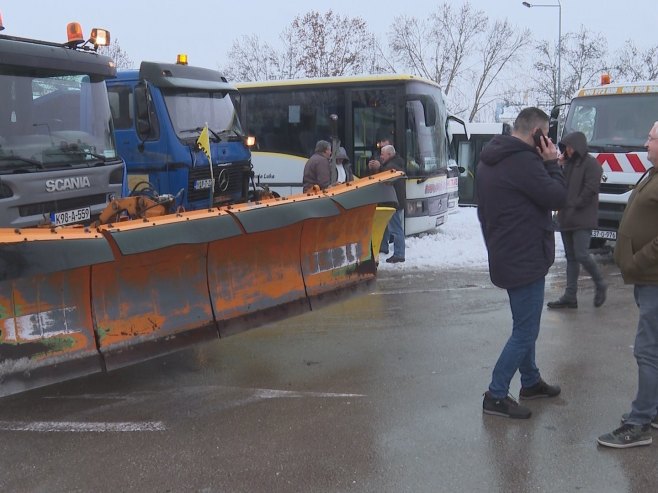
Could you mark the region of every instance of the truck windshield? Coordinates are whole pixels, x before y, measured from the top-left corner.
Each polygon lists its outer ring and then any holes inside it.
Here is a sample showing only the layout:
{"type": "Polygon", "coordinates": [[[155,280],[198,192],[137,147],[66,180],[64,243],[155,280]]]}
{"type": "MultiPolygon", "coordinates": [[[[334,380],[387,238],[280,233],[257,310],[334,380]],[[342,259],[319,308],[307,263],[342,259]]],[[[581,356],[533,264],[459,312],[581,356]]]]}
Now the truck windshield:
{"type": "Polygon", "coordinates": [[[590,146],[594,151],[600,151],[606,148],[625,148],[629,150],[635,148],[643,149],[649,132],[658,114],[658,93],[647,93],[645,94],[610,95],[583,97],[576,98],[572,101],[565,127],[564,134],[575,131],[582,131],[586,136],[590,146]]]}
{"type": "Polygon", "coordinates": [[[232,136],[242,136],[242,131],[236,109],[230,96],[227,92],[209,92],[189,91],[174,89],[163,91],[166,105],[173,125],[177,135],[180,139],[190,139],[190,129],[201,127],[206,123],[212,132],[210,136],[221,136],[227,140],[232,136]]]}
{"type": "Polygon", "coordinates": [[[107,160],[117,158],[104,80],[93,81],[88,75],[51,74],[39,72],[21,73],[13,69],[0,68],[0,173],[9,173],[63,168],[96,165],[107,160]]]}

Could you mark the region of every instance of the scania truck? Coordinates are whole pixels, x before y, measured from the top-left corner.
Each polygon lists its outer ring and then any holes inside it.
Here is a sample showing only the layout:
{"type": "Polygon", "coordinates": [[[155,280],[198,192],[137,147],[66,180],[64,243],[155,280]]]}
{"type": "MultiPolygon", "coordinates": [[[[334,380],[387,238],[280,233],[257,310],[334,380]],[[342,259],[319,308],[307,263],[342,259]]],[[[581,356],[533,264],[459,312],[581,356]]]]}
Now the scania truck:
{"type": "MultiPolygon", "coordinates": [[[[605,73],[599,86],[580,89],[572,99],[565,117],[561,136],[574,131],[582,131],[587,138],[590,153],[595,156],[603,168],[603,173],[599,196],[598,228],[592,232],[592,247],[602,247],[607,240],[616,240],[619,223],[632,190],[645,171],[652,166],[648,161],[645,144],[649,130],[658,118],[658,81],[623,83],[610,83],[609,78],[605,73]]],[[[556,139],[560,108],[556,107],[552,110],[551,136],[556,139]]]]}
{"type": "Polygon", "coordinates": [[[142,61],[139,70],[119,70],[116,79],[106,81],[119,154],[125,160],[128,174],[128,193],[146,193],[168,194],[176,197],[176,205],[185,209],[199,209],[245,201],[249,198],[249,186],[252,175],[251,153],[244,137],[233,99],[237,91],[218,71],[187,65],[187,56],[179,55],[176,64],[142,61]],[[197,144],[205,133],[207,137],[207,150],[197,144]]]}
{"type": "Polygon", "coordinates": [[[112,198],[121,195],[124,176],[124,165],[116,150],[106,89],[105,80],[116,75],[113,59],[97,53],[96,48],[109,42],[109,32],[96,28],[86,42],[79,24],[73,22],[67,27],[69,41],[61,44],[0,34],[0,227],[21,228],[42,225],[58,225],[76,223],[88,224],[96,218],[112,198]]]}

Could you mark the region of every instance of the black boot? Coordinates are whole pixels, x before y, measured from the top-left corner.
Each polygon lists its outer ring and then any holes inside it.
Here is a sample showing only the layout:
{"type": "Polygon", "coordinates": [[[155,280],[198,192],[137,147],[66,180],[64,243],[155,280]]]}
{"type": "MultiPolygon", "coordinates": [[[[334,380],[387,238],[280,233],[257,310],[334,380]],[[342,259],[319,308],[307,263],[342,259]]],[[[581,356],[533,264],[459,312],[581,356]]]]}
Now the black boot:
{"type": "Polygon", "coordinates": [[[550,308],[556,309],[567,308],[574,308],[572,309],[578,308],[577,300],[571,300],[566,298],[563,296],[558,299],[559,300],[548,302],[547,305],[550,308]]]}

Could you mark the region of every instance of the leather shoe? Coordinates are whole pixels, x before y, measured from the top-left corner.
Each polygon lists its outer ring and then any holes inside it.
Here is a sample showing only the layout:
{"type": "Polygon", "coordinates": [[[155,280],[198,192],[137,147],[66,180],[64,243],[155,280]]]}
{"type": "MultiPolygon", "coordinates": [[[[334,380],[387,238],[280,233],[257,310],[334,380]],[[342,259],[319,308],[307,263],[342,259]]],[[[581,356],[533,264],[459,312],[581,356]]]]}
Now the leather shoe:
{"type": "Polygon", "coordinates": [[[600,286],[597,286],[596,289],[594,299],[594,305],[595,307],[599,307],[603,305],[606,300],[607,290],[607,286],[608,285],[604,284],[600,286]]]}
{"type": "Polygon", "coordinates": [[[555,301],[548,302],[547,305],[550,308],[558,309],[565,308],[574,308],[572,309],[578,308],[577,301],[573,301],[565,299],[563,297],[555,301]]]}
{"type": "Polygon", "coordinates": [[[386,259],[386,262],[389,263],[396,263],[405,262],[405,260],[403,257],[399,257],[394,255],[386,259]]]}

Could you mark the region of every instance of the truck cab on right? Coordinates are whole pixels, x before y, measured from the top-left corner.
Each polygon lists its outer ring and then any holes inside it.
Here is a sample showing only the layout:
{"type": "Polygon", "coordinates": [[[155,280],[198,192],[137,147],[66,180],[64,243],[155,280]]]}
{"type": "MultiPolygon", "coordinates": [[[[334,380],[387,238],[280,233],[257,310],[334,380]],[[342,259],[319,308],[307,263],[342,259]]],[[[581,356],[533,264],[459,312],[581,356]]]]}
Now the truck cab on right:
{"type": "Polygon", "coordinates": [[[586,135],[590,153],[597,158],[603,169],[599,197],[598,228],[592,232],[592,248],[603,247],[606,242],[616,240],[619,224],[631,192],[644,173],[652,166],[647,159],[647,154],[645,144],[649,130],[658,118],[658,82],[654,81],[645,82],[609,83],[609,78],[603,76],[601,86],[580,89],[570,103],[563,119],[559,118],[560,107],[555,107],[552,113],[551,134],[558,142],[564,135],[576,131],[581,131],[586,135]],[[557,120],[563,120],[559,137],[557,133],[557,120]]]}

